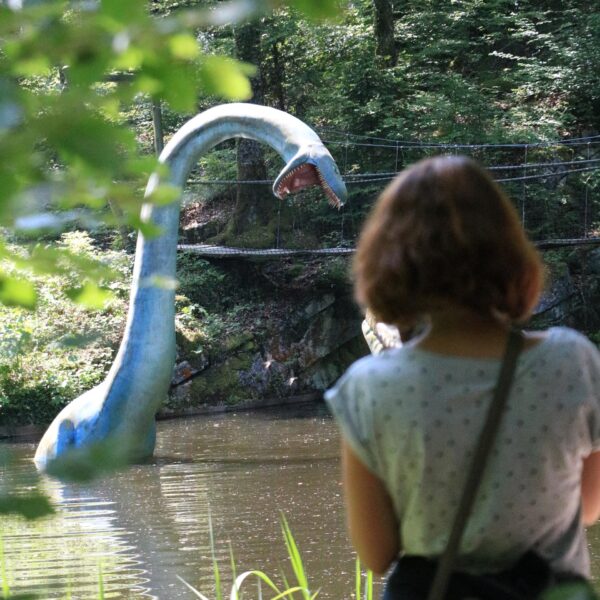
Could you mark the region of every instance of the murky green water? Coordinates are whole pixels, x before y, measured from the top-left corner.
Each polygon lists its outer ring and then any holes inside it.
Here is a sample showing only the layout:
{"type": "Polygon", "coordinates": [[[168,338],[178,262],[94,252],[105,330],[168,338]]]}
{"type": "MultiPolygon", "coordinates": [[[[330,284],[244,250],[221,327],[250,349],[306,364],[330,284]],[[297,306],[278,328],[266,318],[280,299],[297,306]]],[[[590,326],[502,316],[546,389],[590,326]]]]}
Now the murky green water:
{"type": "MultiPolygon", "coordinates": [[[[212,600],[216,599],[210,547],[208,514],[212,516],[218,562],[224,582],[224,598],[228,598],[232,572],[229,566],[229,542],[236,559],[238,572],[253,568],[264,570],[281,584],[281,571],[291,575],[279,521],[280,510],[287,516],[305,561],[312,589],[321,588],[320,599],[342,600],[351,598],[354,590],[354,554],[346,537],[339,476],[337,428],[322,407],[313,405],[289,410],[268,410],[159,422],[155,462],[136,466],[91,485],[67,485],[45,478],[42,486],[57,505],[57,516],[30,524],[15,518],[0,518],[8,583],[12,592],[36,592],[41,599],[69,598],[98,598],[98,576],[101,568],[106,598],[195,598],[178,577],[184,578],[212,600]]],[[[30,485],[36,473],[32,463],[35,444],[9,444],[18,461],[0,477],[3,486],[20,487],[30,485]]],[[[600,526],[590,530],[594,576],[600,578],[600,526]]],[[[254,584],[247,587],[246,600],[259,598],[254,584]]]]}
{"type": "MultiPolygon", "coordinates": [[[[42,486],[57,505],[58,515],[30,525],[19,519],[1,519],[6,566],[11,591],[35,591],[43,598],[65,598],[70,587],[72,598],[97,598],[99,564],[107,597],[176,599],[195,597],[177,577],[184,578],[211,599],[215,598],[207,516],[211,514],[219,563],[225,583],[230,583],[229,541],[240,571],[258,567],[281,583],[281,569],[291,576],[279,521],[280,510],[286,515],[304,558],[312,588],[322,588],[318,598],[333,599],[351,598],[354,588],[354,555],[346,537],[339,477],[338,440],[335,426],[321,406],[306,406],[292,410],[268,410],[159,422],[156,458],[152,464],[138,465],[91,485],[66,485],[46,478],[42,486]]],[[[4,484],[25,485],[22,480],[35,474],[31,459],[35,448],[33,444],[10,445],[19,459],[11,470],[2,477],[4,484]]],[[[257,598],[256,586],[251,584],[246,599],[257,598]]]]}

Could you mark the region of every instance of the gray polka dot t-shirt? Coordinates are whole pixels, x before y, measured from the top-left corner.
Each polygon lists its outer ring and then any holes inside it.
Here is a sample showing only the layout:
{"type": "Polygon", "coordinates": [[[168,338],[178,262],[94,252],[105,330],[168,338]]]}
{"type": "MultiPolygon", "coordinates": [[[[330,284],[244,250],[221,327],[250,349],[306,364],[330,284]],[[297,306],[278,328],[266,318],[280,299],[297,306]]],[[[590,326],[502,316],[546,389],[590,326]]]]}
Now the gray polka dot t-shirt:
{"type": "MultiPolygon", "coordinates": [[[[523,352],[519,358],[512,389],[495,446],[488,461],[477,499],[466,529],[457,566],[474,572],[495,571],[509,566],[525,551],[533,548],[552,562],[555,569],[589,575],[589,558],[580,513],[580,481],[583,458],[600,448],[600,353],[584,336],[568,328],[551,328],[543,342],[523,352]]],[[[496,382],[501,360],[488,358],[476,359],[441,355],[407,345],[376,356],[368,356],[354,363],[325,397],[348,443],[367,467],[385,483],[399,519],[402,551],[410,555],[437,556],[443,552],[474,450],[496,382]]]]}

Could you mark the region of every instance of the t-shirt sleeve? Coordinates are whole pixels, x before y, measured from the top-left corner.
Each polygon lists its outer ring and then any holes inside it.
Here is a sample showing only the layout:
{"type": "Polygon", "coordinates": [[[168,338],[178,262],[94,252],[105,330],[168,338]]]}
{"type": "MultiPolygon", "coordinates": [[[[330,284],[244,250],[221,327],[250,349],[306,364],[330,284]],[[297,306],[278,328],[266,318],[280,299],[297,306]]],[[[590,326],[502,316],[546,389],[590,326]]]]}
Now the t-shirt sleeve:
{"type": "Polygon", "coordinates": [[[363,369],[354,365],[338,381],[334,387],[326,391],[324,397],[341,431],[344,438],[365,466],[378,475],[378,468],[375,450],[373,427],[373,402],[368,392],[369,388],[366,374],[363,369]]]}

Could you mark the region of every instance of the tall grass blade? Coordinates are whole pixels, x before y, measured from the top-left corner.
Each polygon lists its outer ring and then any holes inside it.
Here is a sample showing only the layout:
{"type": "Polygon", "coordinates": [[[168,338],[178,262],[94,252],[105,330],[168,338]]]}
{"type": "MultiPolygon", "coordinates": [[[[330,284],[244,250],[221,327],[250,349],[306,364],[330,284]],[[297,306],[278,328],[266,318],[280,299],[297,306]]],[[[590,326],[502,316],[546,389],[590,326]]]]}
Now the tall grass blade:
{"type": "Polygon", "coordinates": [[[201,593],[190,584],[177,574],[177,578],[193,592],[196,596],[202,600],[209,600],[209,598],[208,598],[201,593]]]}
{"type": "MultiPolygon", "coordinates": [[[[235,581],[237,577],[236,566],[231,541],[229,541],[229,546],[230,564],[233,580],[234,581],[235,581]]],[[[237,589],[236,591],[236,595],[234,600],[241,600],[242,596],[241,592],[238,596],[237,589]]]]}
{"type": "MultiPolygon", "coordinates": [[[[264,583],[270,587],[277,595],[269,600],[280,600],[283,598],[292,598],[294,592],[304,592],[305,590],[298,586],[287,589],[283,591],[279,590],[275,583],[262,571],[255,570],[252,570],[241,573],[236,579],[232,587],[230,598],[230,600],[235,600],[235,594],[239,592],[242,585],[247,578],[251,576],[257,577],[259,581],[264,583]]],[[[260,592],[262,595],[262,590],[260,592]]]]}
{"type": "MultiPolygon", "coordinates": [[[[288,580],[286,575],[283,569],[280,564],[280,572],[282,579],[284,587],[286,590],[291,588],[291,587],[288,580]]],[[[295,596],[291,596],[292,598],[295,596]]]]}
{"type": "Polygon", "coordinates": [[[303,589],[302,593],[304,600],[310,600],[311,596],[309,590],[308,583],[304,567],[300,553],[286,518],[282,512],[281,517],[281,526],[288,554],[298,585],[303,589]]]}
{"type": "Polygon", "coordinates": [[[366,580],[365,593],[365,599],[368,600],[372,600],[373,598],[373,573],[371,570],[367,570],[366,580]]]}
{"type": "Polygon", "coordinates": [[[104,587],[104,582],[102,562],[100,561],[99,560],[98,575],[98,600],[105,600],[104,587]]]}
{"type": "Polygon", "coordinates": [[[64,600],[72,600],[72,582],[71,577],[70,575],[67,581],[67,586],[65,598],[64,600]]]}
{"type": "Polygon", "coordinates": [[[209,511],[208,519],[210,544],[213,568],[213,575],[215,584],[216,592],[216,600],[222,600],[221,578],[217,560],[216,557],[214,537],[212,522],[212,517],[209,511]]]}
{"type": "Polygon", "coordinates": [[[362,572],[360,566],[360,560],[357,556],[354,562],[354,596],[356,600],[360,600],[362,596],[361,592],[362,580],[362,572]]]}
{"type": "Polygon", "coordinates": [[[0,575],[2,579],[2,592],[5,599],[10,597],[10,588],[8,584],[7,575],[4,547],[4,541],[2,536],[0,536],[0,575]]]}

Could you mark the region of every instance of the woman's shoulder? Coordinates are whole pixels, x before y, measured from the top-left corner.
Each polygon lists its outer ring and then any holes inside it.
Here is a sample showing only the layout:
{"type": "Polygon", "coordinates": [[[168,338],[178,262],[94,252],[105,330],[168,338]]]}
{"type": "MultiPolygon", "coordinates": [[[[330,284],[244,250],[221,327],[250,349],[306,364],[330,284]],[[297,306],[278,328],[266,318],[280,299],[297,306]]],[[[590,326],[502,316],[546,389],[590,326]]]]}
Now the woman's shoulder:
{"type": "Polygon", "coordinates": [[[568,347],[572,348],[576,347],[597,352],[597,347],[582,333],[569,327],[563,326],[556,326],[548,329],[542,332],[543,337],[542,341],[549,347],[561,348],[568,347]]]}
{"type": "Polygon", "coordinates": [[[530,355],[534,356],[537,355],[546,358],[552,358],[557,361],[572,365],[576,363],[592,365],[596,369],[600,369],[600,352],[597,346],[582,333],[574,329],[562,326],[547,329],[538,345],[529,350],[530,355]]]}
{"type": "Polygon", "coordinates": [[[414,357],[408,346],[387,349],[378,354],[369,354],[357,360],[347,369],[346,374],[352,376],[368,374],[374,376],[380,373],[385,374],[391,371],[397,371],[404,363],[413,361],[414,357]]]}
{"type": "Polygon", "coordinates": [[[410,358],[410,353],[407,348],[401,347],[392,349],[386,350],[376,355],[367,355],[357,360],[350,365],[331,390],[371,388],[381,381],[391,382],[401,374],[405,375],[407,371],[403,367],[410,358]]]}

